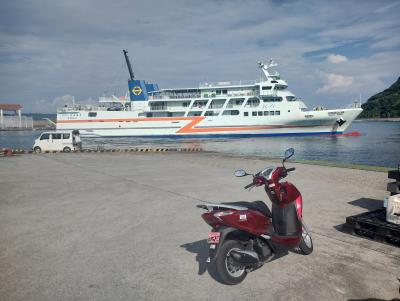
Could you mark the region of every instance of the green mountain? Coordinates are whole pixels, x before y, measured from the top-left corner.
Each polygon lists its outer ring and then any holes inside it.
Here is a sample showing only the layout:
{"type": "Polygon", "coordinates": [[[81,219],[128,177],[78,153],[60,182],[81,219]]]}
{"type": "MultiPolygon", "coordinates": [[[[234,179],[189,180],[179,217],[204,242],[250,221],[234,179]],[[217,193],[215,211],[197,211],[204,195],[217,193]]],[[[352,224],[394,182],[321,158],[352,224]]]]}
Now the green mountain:
{"type": "Polygon", "coordinates": [[[374,95],[367,100],[367,102],[362,105],[363,111],[358,118],[381,118],[396,117],[400,117],[400,77],[394,84],[387,89],[379,93],[374,95]]]}

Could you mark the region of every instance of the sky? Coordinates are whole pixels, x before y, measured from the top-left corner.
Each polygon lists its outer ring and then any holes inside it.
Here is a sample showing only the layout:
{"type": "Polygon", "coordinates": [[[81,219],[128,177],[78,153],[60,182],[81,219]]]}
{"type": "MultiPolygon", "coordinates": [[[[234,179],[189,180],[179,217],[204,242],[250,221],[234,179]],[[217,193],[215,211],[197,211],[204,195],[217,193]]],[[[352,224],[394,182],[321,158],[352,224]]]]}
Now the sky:
{"type": "Polygon", "coordinates": [[[302,99],[310,108],[320,105],[330,108],[342,108],[360,98],[365,101],[374,94],[390,86],[400,75],[400,1],[306,1],[269,1],[207,0],[195,1],[80,0],[13,0],[0,3],[0,103],[19,103],[23,105],[23,112],[44,113],[55,113],[57,108],[71,101],[73,96],[79,103],[95,103],[102,94],[124,95],[127,90],[128,70],[121,50],[128,50],[136,78],[158,83],[161,88],[197,87],[200,82],[259,79],[261,74],[256,61],[272,58],[280,64],[276,69],[289,84],[289,90],[302,99]]]}

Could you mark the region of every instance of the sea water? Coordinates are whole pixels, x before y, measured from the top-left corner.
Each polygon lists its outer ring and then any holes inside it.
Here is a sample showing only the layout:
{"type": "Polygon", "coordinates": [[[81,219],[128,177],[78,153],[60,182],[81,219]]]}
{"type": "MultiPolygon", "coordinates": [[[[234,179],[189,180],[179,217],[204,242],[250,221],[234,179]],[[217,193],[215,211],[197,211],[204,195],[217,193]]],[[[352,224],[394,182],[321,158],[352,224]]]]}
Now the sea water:
{"type": "MultiPolygon", "coordinates": [[[[400,162],[400,122],[376,121],[354,121],[346,132],[358,131],[362,136],[294,136],[272,137],[242,138],[183,139],[125,138],[90,138],[83,139],[83,148],[105,148],[159,147],[186,148],[200,147],[204,150],[236,155],[268,157],[280,157],[288,147],[295,148],[295,158],[306,160],[319,160],[344,163],[352,163],[391,167],[396,167],[400,162]]],[[[40,135],[41,131],[16,131],[6,132],[2,131],[0,135],[0,148],[14,148],[31,149],[35,139],[40,135]]]]}

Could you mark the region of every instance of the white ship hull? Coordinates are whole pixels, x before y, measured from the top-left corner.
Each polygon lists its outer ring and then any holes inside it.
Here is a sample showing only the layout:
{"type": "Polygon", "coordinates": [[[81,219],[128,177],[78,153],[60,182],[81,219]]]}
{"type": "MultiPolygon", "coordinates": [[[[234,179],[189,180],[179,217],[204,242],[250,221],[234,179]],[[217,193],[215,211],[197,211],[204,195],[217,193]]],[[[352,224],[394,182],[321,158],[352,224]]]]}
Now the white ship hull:
{"type": "Polygon", "coordinates": [[[256,136],[335,134],[341,134],[346,129],[362,110],[354,107],[353,109],[314,111],[303,112],[297,115],[291,115],[286,118],[282,116],[261,116],[242,118],[227,116],[162,117],[156,118],[140,118],[133,112],[120,112],[98,111],[96,118],[78,118],[74,119],[73,114],[58,114],[57,123],[57,129],[79,129],[82,136],[91,137],[174,137],[178,138],[191,137],[222,137],[233,136],[237,137],[256,136]],[[337,122],[338,118],[342,118],[346,122],[340,126],[337,122]]]}

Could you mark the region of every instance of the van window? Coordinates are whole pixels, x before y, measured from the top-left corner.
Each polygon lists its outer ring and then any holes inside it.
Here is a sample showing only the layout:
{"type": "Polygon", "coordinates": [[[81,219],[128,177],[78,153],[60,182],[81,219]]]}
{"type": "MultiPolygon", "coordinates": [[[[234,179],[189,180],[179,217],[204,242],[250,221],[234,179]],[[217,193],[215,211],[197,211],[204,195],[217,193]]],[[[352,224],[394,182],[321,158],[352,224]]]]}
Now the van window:
{"type": "Polygon", "coordinates": [[[63,133],[63,139],[69,139],[70,138],[70,134],[69,133],[65,133],[64,135],[63,133]]]}
{"type": "Polygon", "coordinates": [[[61,139],[61,133],[53,133],[52,135],[52,139],[55,140],[61,139]]]}
{"type": "Polygon", "coordinates": [[[41,135],[40,140],[48,140],[50,135],[49,133],[45,133],[41,135]]]}

